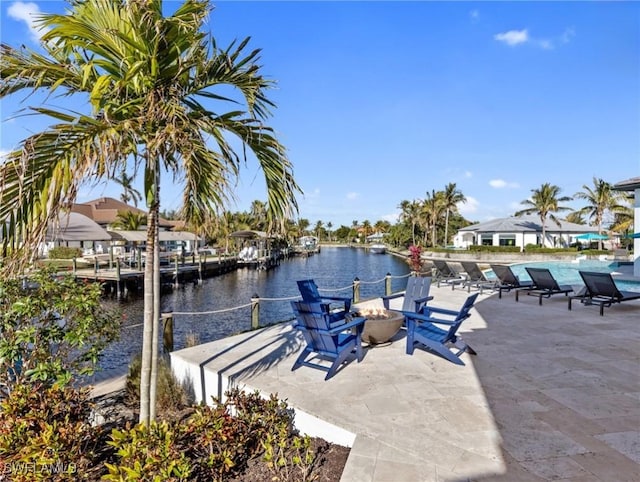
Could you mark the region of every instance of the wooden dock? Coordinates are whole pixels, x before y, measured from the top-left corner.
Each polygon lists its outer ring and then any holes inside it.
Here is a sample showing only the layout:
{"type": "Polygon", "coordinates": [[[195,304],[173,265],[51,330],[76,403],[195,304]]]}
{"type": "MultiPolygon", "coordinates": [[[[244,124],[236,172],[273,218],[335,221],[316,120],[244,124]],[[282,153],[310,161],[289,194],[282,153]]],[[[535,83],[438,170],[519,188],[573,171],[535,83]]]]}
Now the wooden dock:
{"type": "MultiPolygon", "coordinates": [[[[91,268],[77,268],[73,270],[73,275],[78,279],[103,283],[106,294],[114,294],[119,298],[126,296],[131,291],[138,291],[143,288],[144,276],[144,270],[130,267],[121,262],[114,262],[104,266],[96,264],[91,268]]],[[[182,283],[191,282],[201,282],[204,278],[228,272],[238,268],[238,260],[234,257],[226,257],[213,260],[202,259],[188,262],[186,257],[183,261],[176,259],[173,264],[160,267],[161,286],[165,289],[177,286],[182,283]]]]}

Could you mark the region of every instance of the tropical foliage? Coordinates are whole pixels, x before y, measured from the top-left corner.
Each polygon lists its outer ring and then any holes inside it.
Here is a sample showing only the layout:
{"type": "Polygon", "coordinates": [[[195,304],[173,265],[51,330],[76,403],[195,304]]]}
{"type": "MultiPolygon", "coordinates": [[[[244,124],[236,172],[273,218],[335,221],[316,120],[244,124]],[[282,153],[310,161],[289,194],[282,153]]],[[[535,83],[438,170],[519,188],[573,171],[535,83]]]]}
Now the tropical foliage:
{"type": "Polygon", "coordinates": [[[572,197],[560,196],[561,188],[555,185],[548,183],[544,183],[540,188],[531,190],[532,194],[530,198],[523,201],[520,203],[528,207],[515,213],[516,217],[526,214],[536,214],[539,216],[542,228],[542,246],[545,246],[546,234],[546,222],[548,218],[560,227],[560,221],[556,218],[555,213],[562,211],[570,211],[569,207],[559,205],[562,202],[572,201],[572,197]]]}
{"type": "MultiPolygon", "coordinates": [[[[586,201],[587,205],[578,211],[579,213],[587,216],[598,229],[598,234],[602,234],[603,228],[603,223],[606,214],[620,212],[624,211],[624,206],[620,204],[624,198],[623,193],[612,190],[611,184],[599,178],[593,177],[593,186],[583,185],[581,190],[573,196],[578,199],[582,199],[586,201]]],[[[602,239],[598,240],[599,245],[598,249],[602,250],[602,239]]]]}
{"type": "Polygon", "coordinates": [[[265,123],[274,105],[266,96],[273,83],[260,73],[259,50],[247,51],[249,38],[222,49],[202,30],[211,7],[207,0],[185,0],[170,17],[163,14],[163,2],[139,0],[89,0],[73,3],[64,15],[44,15],[38,23],[46,32],[42,39],[42,53],[2,44],[0,52],[1,77],[0,96],[40,90],[66,96],[85,95],[89,100],[90,113],[34,105],[29,111],[49,117],[53,124],[43,132],[30,135],[7,159],[0,171],[2,185],[0,217],[10,220],[2,242],[15,253],[43,242],[48,222],[56,216],[59,209],[74,202],[82,181],[106,179],[123,170],[131,157],[134,168],[141,167],[144,177],[144,196],[148,209],[146,250],[153,255],[153,263],[145,264],[145,307],[140,420],[149,421],[155,417],[153,381],[157,349],[156,322],[159,317],[159,268],[158,225],[161,173],[167,171],[175,179],[184,179],[182,219],[201,227],[233,197],[231,180],[238,175],[247,150],[253,153],[264,175],[268,197],[266,215],[269,226],[277,229],[296,207],[295,195],[298,191],[285,150],[265,123]],[[226,97],[216,89],[223,84],[234,88],[239,98],[226,97]],[[242,155],[237,154],[229,138],[234,137],[242,144],[242,155]]]}

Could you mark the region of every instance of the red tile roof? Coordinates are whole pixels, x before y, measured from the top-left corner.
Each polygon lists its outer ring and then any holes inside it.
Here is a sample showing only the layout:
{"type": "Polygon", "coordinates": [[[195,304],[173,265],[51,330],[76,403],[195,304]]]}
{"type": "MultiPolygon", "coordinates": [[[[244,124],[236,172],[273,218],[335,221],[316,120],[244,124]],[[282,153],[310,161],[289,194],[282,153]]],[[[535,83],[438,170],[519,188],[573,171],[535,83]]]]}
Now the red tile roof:
{"type": "MultiPolygon", "coordinates": [[[[119,211],[131,211],[135,213],[147,215],[147,212],[118,200],[110,197],[104,197],[83,203],[77,203],[72,206],[71,211],[85,215],[100,225],[105,226],[116,222],[119,211]]],[[[159,226],[164,227],[172,227],[175,223],[161,218],[159,220],[159,226]]]]}

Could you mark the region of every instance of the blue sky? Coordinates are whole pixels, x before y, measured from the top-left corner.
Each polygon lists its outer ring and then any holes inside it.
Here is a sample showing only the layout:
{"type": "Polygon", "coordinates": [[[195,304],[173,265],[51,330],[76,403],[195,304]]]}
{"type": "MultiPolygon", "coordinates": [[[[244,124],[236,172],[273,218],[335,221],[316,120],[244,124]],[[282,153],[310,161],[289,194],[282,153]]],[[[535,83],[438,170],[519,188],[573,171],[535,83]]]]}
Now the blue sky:
{"type": "MultiPolygon", "coordinates": [[[[459,209],[468,220],[481,221],[512,215],[535,188],[548,181],[561,187],[563,195],[572,195],[597,176],[613,183],[640,175],[640,2],[217,2],[208,24],[220,46],[251,35],[251,46],[262,49],[263,72],[278,83],[271,96],[278,106],[270,122],[288,151],[296,179],[306,194],[299,197],[300,217],[349,227],[353,221],[396,220],[399,202],[424,198],[427,191],[442,189],[453,181],[468,199],[459,209]]],[[[37,33],[29,28],[29,12],[61,12],[66,4],[57,1],[23,2],[1,1],[1,42],[36,48],[37,33]]],[[[2,100],[0,150],[8,151],[37,127],[37,120],[12,116],[19,109],[36,101],[16,96],[2,100]]],[[[266,200],[260,170],[249,160],[236,189],[237,202],[229,207],[232,211],[248,209],[254,199],[266,200]]],[[[162,209],[178,209],[181,189],[166,177],[162,186],[162,209]]],[[[101,185],[82,190],[80,201],[103,196],[119,197],[119,187],[101,185]]],[[[580,201],[568,205],[580,208],[580,201]]]]}

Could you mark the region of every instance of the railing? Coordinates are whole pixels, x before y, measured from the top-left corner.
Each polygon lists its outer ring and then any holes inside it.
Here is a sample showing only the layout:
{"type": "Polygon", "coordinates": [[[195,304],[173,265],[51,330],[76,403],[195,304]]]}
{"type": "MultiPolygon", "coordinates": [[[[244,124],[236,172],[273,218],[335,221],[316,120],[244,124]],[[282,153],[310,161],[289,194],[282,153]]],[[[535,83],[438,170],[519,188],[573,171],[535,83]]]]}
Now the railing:
{"type": "MultiPolygon", "coordinates": [[[[215,310],[199,312],[194,312],[176,311],[169,313],[162,313],[161,318],[163,329],[163,343],[165,352],[169,352],[173,351],[174,344],[173,339],[174,316],[197,316],[218,314],[243,309],[250,307],[251,311],[251,330],[260,328],[260,304],[266,302],[276,302],[291,301],[300,299],[299,295],[287,297],[271,298],[261,298],[258,294],[254,294],[251,298],[249,303],[238,306],[215,310]]],[[[362,285],[372,285],[385,282],[385,295],[392,295],[392,279],[408,278],[411,274],[396,276],[387,273],[384,277],[378,280],[370,281],[362,281],[357,277],[353,280],[352,284],[344,287],[332,289],[327,289],[319,288],[319,291],[326,292],[339,292],[351,290],[354,304],[360,302],[360,289],[362,285]]]]}

